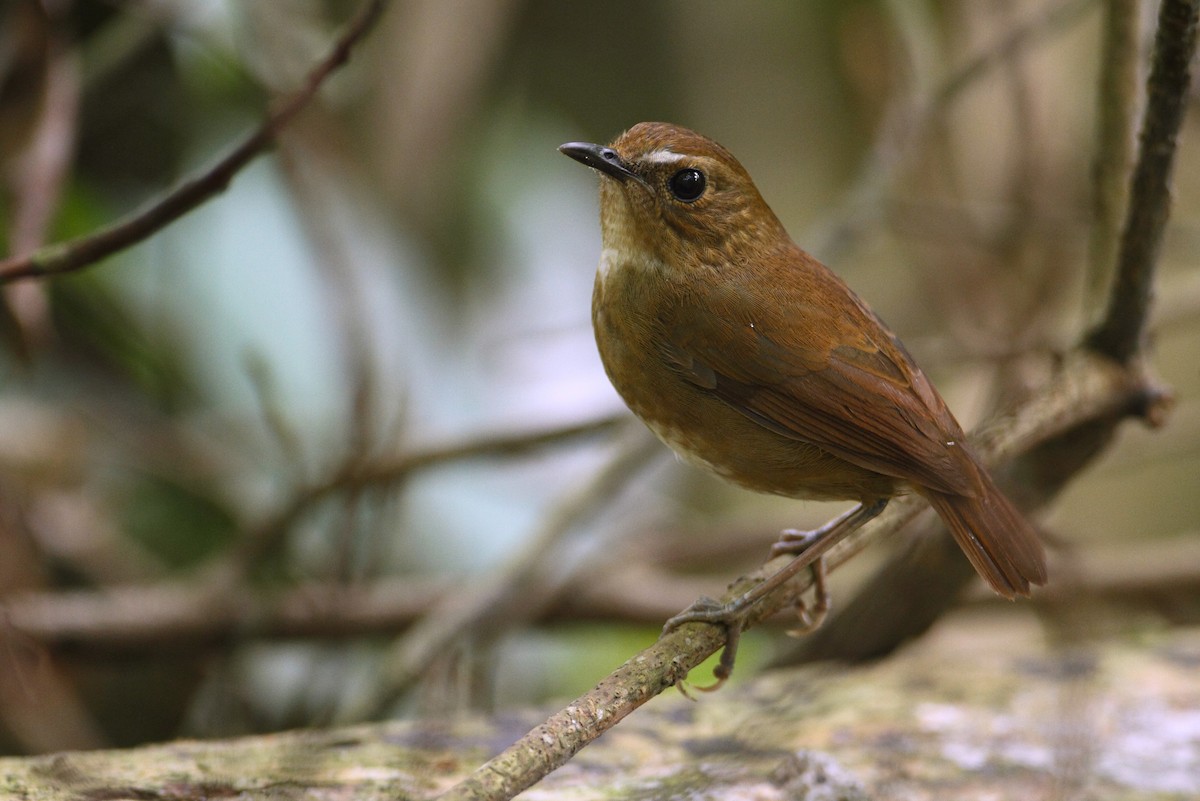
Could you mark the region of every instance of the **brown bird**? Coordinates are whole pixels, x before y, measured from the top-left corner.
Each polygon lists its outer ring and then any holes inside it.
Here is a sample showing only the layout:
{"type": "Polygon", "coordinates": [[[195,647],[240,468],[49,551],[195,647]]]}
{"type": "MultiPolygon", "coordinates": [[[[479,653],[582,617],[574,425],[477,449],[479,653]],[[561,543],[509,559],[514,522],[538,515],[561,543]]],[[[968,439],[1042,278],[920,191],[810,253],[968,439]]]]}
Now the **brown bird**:
{"type": "MultiPolygon", "coordinates": [[[[720,144],[689,130],[665,123],[640,123],[606,146],[572,142],[559,151],[599,171],[602,251],[592,299],[595,336],[608,377],[633,412],[684,459],[751,490],[804,499],[854,500],[861,506],[814,533],[785,532],[774,553],[824,550],[881,511],[891,497],[913,490],[929,500],[979,574],[999,594],[1010,599],[1047,580],[1044,553],[1036,532],[997,487],[966,443],[963,431],[935,389],[894,334],[836,275],[794,243],[737,159],[720,144]]],[[[728,668],[746,610],[767,592],[762,588],[722,608],[705,599],[670,622],[668,628],[696,620],[726,624],[728,668]]],[[[785,569],[766,581],[772,589],[798,571],[785,569]]]]}

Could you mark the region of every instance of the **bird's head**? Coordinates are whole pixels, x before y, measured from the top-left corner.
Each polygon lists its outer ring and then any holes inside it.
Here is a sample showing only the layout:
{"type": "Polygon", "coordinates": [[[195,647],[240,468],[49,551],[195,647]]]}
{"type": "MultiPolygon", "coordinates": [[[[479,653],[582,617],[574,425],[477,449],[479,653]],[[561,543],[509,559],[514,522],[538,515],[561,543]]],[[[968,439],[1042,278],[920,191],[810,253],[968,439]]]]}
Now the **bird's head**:
{"type": "Polygon", "coordinates": [[[716,142],[690,130],[667,123],[646,122],[635,125],[606,146],[576,141],[560,146],[559,151],[601,173],[601,220],[604,248],[620,251],[623,258],[651,258],[664,263],[712,267],[755,255],[754,250],[774,246],[781,239],[788,241],[785,230],[759,193],[748,173],[731,153],[716,142]]]}

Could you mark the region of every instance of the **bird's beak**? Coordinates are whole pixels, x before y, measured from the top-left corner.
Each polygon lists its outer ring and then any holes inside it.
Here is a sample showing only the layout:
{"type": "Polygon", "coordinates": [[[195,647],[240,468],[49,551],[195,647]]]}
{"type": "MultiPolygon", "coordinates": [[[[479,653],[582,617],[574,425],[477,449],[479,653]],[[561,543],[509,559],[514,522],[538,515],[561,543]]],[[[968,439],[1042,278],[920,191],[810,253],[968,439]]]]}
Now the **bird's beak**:
{"type": "Polygon", "coordinates": [[[579,142],[568,142],[557,148],[561,153],[594,169],[622,183],[631,179],[645,188],[649,188],[644,179],[631,170],[627,164],[616,151],[611,148],[593,143],[579,142]]]}

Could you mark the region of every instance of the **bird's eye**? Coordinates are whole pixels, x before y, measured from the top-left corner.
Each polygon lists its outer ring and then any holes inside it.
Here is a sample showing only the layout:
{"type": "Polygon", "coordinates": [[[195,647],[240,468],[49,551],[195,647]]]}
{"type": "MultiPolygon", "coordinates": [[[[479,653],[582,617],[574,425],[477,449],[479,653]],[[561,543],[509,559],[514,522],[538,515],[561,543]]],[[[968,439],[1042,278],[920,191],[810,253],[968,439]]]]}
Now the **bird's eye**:
{"type": "Polygon", "coordinates": [[[703,193],[706,187],[706,179],[704,173],[694,168],[684,168],[675,173],[668,181],[668,187],[675,198],[681,201],[690,202],[697,200],[703,193]]]}

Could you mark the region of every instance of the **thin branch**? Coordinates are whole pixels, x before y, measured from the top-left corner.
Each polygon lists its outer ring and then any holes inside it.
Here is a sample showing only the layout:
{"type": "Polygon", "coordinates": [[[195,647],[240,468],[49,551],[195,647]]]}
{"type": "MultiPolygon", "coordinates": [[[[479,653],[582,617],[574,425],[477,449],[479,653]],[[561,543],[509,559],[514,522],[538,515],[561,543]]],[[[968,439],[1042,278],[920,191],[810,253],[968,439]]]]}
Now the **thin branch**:
{"type": "Polygon", "coordinates": [[[368,0],[337,41],[331,51],[309,74],[303,86],[268,115],[263,123],[222,159],[203,173],[186,181],[148,207],[93,233],[69,241],[46,246],[27,256],[15,256],[0,262],[0,285],[25,279],[65,274],[82,269],[147,238],[226,189],[238,172],[254,159],[272,147],[278,134],[312,99],[330,75],[348,61],[351,51],[373,27],[388,0],[368,0]]]}
{"type": "Polygon", "coordinates": [[[249,350],[242,359],[243,372],[249,380],[259,410],[259,414],[270,438],[279,450],[282,462],[298,484],[304,471],[303,450],[300,436],[286,415],[284,399],[267,359],[259,351],[249,350]]]}
{"type": "MultiPolygon", "coordinates": [[[[75,49],[68,46],[62,31],[66,27],[65,20],[54,20],[49,26],[40,115],[35,129],[13,176],[15,187],[14,207],[9,232],[9,241],[14,254],[32,253],[45,242],[46,234],[58,210],[75,151],[81,93],[80,60],[75,49]]],[[[5,294],[19,328],[14,334],[14,343],[24,356],[46,343],[51,331],[48,301],[43,287],[27,285],[6,288],[5,294]]]]}
{"type": "Polygon", "coordinates": [[[1190,62],[1196,47],[1197,18],[1200,13],[1200,0],[1162,0],[1148,90],[1148,98],[1141,131],[1139,155],[1131,185],[1128,211],[1118,253],[1117,270],[1105,318],[1089,337],[1088,345],[1096,351],[1124,363],[1133,360],[1141,352],[1163,236],[1170,209],[1170,183],[1176,150],[1177,138],[1186,110],[1190,80],[1190,62]]]}
{"type": "MultiPolygon", "coordinates": [[[[0,621],[50,651],[63,648],[73,660],[88,655],[166,654],[207,650],[215,643],[237,639],[341,639],[392,634],[405,629],[463,584],[460,579],[415,579],[411,576],[393,576],[358,585],[330,582],[304,584],[281,591],[243,586],[216,605],[212,588],[172,581],[159,584],[112,586],[97,590],[32,591],[6,596],[0,606],[0,621]]],[[[1069,587],[1050,586],[1043,598],[1055,603],[1067,591],[1127,606],[1162,608],[1172,599],[1195,598],[1200,591],[1200,531],[1161,540],[1114,543],[1064,556],[1051,552],[1051,575],[1076,574],[1069,587]]],[[[693,574],[683,575],[658,567],[637,563],[606,569],[572,592],[562,594],[533,619],[540,623],[591,621],[656,626],[710,588],[716,577],[693,574]]],[[[981,584],[963,602],[974,605],[1001,602],[981,584]]],[[[772,625],[794,627],[793,617],[784,613],[769,621],[772,625]]],[[[1186,619],[1197,614],[1181,607],[1177,614],[1186,619]]]]}
{"type": "Polygon", "coordinates": [[[1037,42],[1061,32],[1076,21],[1095,4],[1098,0],[1066,0],[1045,9],[1043,13],[1023,24],[1013,28],[995,44],[972,58],[958,68],[942,85],[932,101],[930,113],[937,117],[978,80],[997,67],[1011,60],[1037,42]]]}
{"type": "MultiPolygon", "coordinates": [[[[956,68],[934,90],[918,84],[910,97],[899,100],[889,108],[872,148],[863,162],[854,181],[837,207],[810,228],[801,239],[813,253],[830,263],[839,261],[838,253],[846,248],[863,227],[882,213],[888,191],[894,184],[912,149],[924,136],[932,121],[939,118],[978,81],[1034,46],[1063,32],[1082,17],[1098,0],[1064,0],[1050,6],[1031,20],[1013,28],[996,43],[984,49],[956,68]]],[[[899,17],[897,27],[903,33],[911,28],[899,17]]],[[[910,53],[910,61],[918,63],[920,54],[910,53]]],[[[902,35],[902,41],[907,43],[910,37],[902,35]]]]}
{"type": "MultiPolygon", "coordinates": [[[[296,208],[305,222],[304,228],[316,257],[317,274],[323,281],[327,307],[338,333],[337,341],[346,373],[347,403],[346,415],[347,425],[345,451],[351,461],[367,460],[381,440],[378,363],[369,329],[369,317],[364,301],[367,296],[362,266],[351,255],[347,235],[331,218],[320,182],[323,162],[317,157],[319,140],[332,138],[326,129],[302,123],[293,127],[281,140],[280,159],[296,208]]],[[[355,541],[356,528],[353,522],[361,507],[363,489],[352,489],[344,493],[336,572],[346,575],[355,541]]],[[[364,537],[358,544],[368,547],[364,537]]]]}
{"type": "MultiPolygon", "coordinates": [[[[512,797],[569,760],[575,753],[661,691],[684,679],[689,671],[724,645],[724,633],[719,626],[688,624],[658,640],[654,645],[631,658],[594,688],[557,713],[438,798],[444,801],[498,801],[512,797]]],[[[1120,419],[1163,400],[1161,391],[1144,375],[1119,368],[1108,360],[1082,353],[1067,362],[1043,392],[1006,417],[1001,418],[971,439],[980,455],[989,463],[1005,462],[1047,440],[1089,422],[1120,419]]],[[[921,511],[923,504],[916,496],[894,502],[887,511],[830,551],[826,558],[828,569],[834,570],[873,542],[888,536],[921,511]]],[[[794,603],[811,584],[811,577],[803,574],[752,609],[746,629],[794,603]]],[[[723,600],[732,600],[783,563],[777,559],[733,583],[723,600]]]]}
{"type": "Polygon", "coordinates": [[[1134,156],[1136,107],[1138,96],[1138,66],[1140,62],[1139,0],[1105,0],[1104,30],[1097,104],[1097,150],[1093,168],[1093,218],[1089,244],[1088,280],[1085,301],[1089,303],[1098,298],[1116,263],[1119,239],[1120,221],[1126,206],[1129,175],[1134,156]]]}
{"type": "Polygon", "coordinates": [[[578,570],[569,564],[561,546],[570,533],[610,504],[614,498],[663,448],[640,424],[621,440],[617,449],[594,477],[577,491],[563,499],[552,509],[530,540],[506,564],[455,593],[445,596],[386,656],[382,680],[360,707],[345,714],[347,721],[379,716],[427,671],[430,665],[459,642],[482,635],[495,637],[542,615],[578,570]]]}
{"type": "Polygon", "coordinates": [[[132,585],[93,590],[15,594],[4,599],[0,621],[46,646],[114,652],[148,649],[161,653],[176,649],[195,650],[232,637],[348,637],[403,629],[453,586],[445,582],[407,577],[382,580],[361,587],[338,584],[306,584],[279,593],[253,589],[248,586],[185,584],[175,581],[154,585],[132,585]]]}
{"type": "Polygon", "coordinates": [[[403,484],[413,472],[470,458],[519,456],[550,446],[610,432],[629,419],[629,414],[618,414],[579,423],[539,431],[480,436],[458,443],[430,447],[393,457],[366,461],[355,455],[338,470],[325,479],[298,490],[279,508],[252,528],[246,539],[240,561],[253,563],[263,553],[270,552],[291,527],[302,517],[321,503],[341,493],[377,488],[396,488],[403,484]]]}

